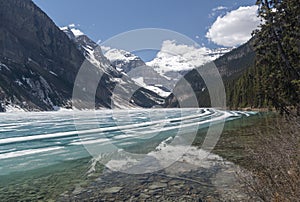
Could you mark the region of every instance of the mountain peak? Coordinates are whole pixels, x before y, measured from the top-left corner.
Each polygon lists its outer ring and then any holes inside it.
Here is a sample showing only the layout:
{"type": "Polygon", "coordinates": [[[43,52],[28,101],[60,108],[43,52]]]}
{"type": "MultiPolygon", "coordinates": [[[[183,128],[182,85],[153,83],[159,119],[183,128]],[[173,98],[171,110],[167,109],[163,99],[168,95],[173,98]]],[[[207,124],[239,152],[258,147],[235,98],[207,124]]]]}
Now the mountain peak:
{"type": "Polygon", "coordinates": [[[74,39],[72,38],[77,38],[81,36],[85,35],[80,29],[75,26],[75,24],[70,24],[70,25],[62,27],[60,27],[61,30],[66,33],[69,37],[69,38],[74,39]]]}
{"type": "MultiPolygon", "coordinates": [[[[151,107],[158,104],[161,105],[164,101],[160,96],[155,93],[136,85],[133,81],[116,70],[103,55],[99,46],[85,35],[73,25],[59,29],[49,17],[31,1],[27,0],[0,0],[1,5],[0,10],[1,21],[0,26],[0,96],[0,111],[9,111],[10,108],[32,111],[40,111],[53,110],[59,107],[72,108],[72,95],[74,84],[79,70],[84,61],[88,61],[89,71],[101,72],[103,75],[97,89],[95,97],[95,108],[110,108],[114,106],[120,107],[151,107]],[[131,103],[124,97],[129,89],[138,89],[133,94],[131,103]],[[123,94],[113,95],[114,88],[119,85],[123,94]],[[117,100],[113,100],[116,96],[117,100]]],[[[84,85],[89,87],[93,84],[86,78],[79,86],[84,85]]],[[[76,100],[84,105],[86,100],[76,100]]],[[[82,87],[82,90],[87,88],[82,87]]]]}

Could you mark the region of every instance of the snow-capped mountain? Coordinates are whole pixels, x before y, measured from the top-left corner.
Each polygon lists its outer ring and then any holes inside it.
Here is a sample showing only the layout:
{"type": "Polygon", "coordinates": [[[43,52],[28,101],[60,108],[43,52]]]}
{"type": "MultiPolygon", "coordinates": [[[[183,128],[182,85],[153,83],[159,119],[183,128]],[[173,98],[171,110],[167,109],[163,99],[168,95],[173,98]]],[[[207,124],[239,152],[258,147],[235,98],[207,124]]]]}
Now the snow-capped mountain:
{"type": "Polygon", "coordinates": [[[181,78],[188,72],[195,68],[205,64],[205,63],[210,62],[230,51],[232,49],[224,48],[213,50],[204,47],[198,48],[199,47],[176,44],[176,42],[167,40],[163,42],[161,50],[158,52],[156,57],[151,61],[146,63],[139,57],[127,51],[106,47],[102,47],[104,54],[117,69],[125,73],[135,81],[146,88],[155,92],[164,97],[168,96],[181,78]]]}
{"type": "Polygon", "coordinates": [[[91,63],[106,71],[108,73],[115,72],[115,68],[111,65],[110,61],[104,56],[100,47],[92,40],[81,31],[79,29],[75,28],[75,25],[71,24],[71,25],[59,28],[69,37],[69,38],[77,44],[77,47],[91,63]]]}
{"type": "MultiPolygon", "coordinates": [[[[97,86],[88,78],[82,79],[77,87],[84,92],[92,86],[96,87],[95,104],[92,108],[110,108],[115,107],[119,108],[136,107],[152,107],[156,105],[163,105],[164,99],[155,93],[138,85],[127,76],[116,70],[104,56],[100,48],[94,48],[98,45],[91,40],[80,31],[73,26],[59,29],[47,15],[30,0],[11,0],[7,1],[1,1],[0,11],[1,19],[0,28],[2,36],[0,39],[1,46],[0,47],[0,112],[17,110],[34,111],[44,111],[55,110],[61,108],[72,108],[72,94],[75,80],[82,64],[85,60],[89,68],[88,71],[97,74],[101,72],[103,76],[97,86]],[[115,92],[116,87],[118,91],[115,92]]],[[[79,99],[75,101],[83,105],[87,103],[84,99],[79,99]]]]}
{"type": "Polygon", "coordinates": [[[160,52],[159,50],[156,57],[152,61],[145,63],[149,66],[152,66],[156,71],[164,75],[168,76],[168,72],[186,72],[191,70],[197,67],[199,67],[218,58],[233,49],[230,48],[221,48],[214,50],[204,47],[190,46],[182,44],[178,44],[174,41],[167,40],[163,42],[160,52]]]}
{"type": "Polygon", "coordinates": [[[101,47],[104,52],[104,56],[109,59],[112,65],[120,71],[127,75],[139,85],[143,86],[143,87],[156,93],[163,97],[167,97],[171,94],[172,84],[171,79],[164,76],[160,74],[151,67],[146,65],[144,61],[139,57],[127,51],[123,50],[116,49],[108,47],[101,47]]]}
{"type": "Polygon", "coordinates": [[[70,39],[75,39],[80,36],[84,35],[84,33],[77,28],[76,28],[75,24],[70,24],[69,26],[61,27],[60,29],[66,33],[70,39]]]}
{"type": "Polygon", "coordinates": [[[143,60],[139,57],[127,51],[123,50],[115,49],[111,49],[110,47],[106,47],[102,46],[101,48],[105,53],[105,57],[109,59],[112,65],[118,69],[119,71],[127,73],[129,72],[133,69],[137,67],[144,66],[145,64],[143,60]]]}
{"type": "MultiPolygon", "coordinates": [[[[99,45],[88,37],[82,32],[78,29],[72,25],[70,26],[60,28],[63,31],[78,45],[78,49],[82,51],[86,58],[95,66],[104,71],[105,85],[111,85],[110,90],[111,92],[117,86],[117,91],[112,92],[113,99],[111,101],[114,108],[124,108],[140,106],[145,107],[150,107],[153,105],[161,105],[164,103],[164,99],[157,93],[146,88],[133,80],[126,74],[119,69],[112,65],[117,63],[117,57],[115,61],[107,59],[106,55],[103,54],[102,49],[99,45]],[[127,96],[131,94],[136,96],[139,95],[139,97],[133,97],[128,104],[126,102],[127,96]]],[[[139,61],[137,57],[136,58],[132,55],[128,55],[128,53],[123,52],[124,56],[123,60],[118,60],[129,67],[134,65],[132,64],[138,65],[139,61]],[[126,56],[131,59],[126,60],[126,56]],[[128,61],[130,65],[127,64],[128,61]]],[[[114,55],[113,52],[110,52],[111,55],[114,55]]]]}
{"type": "Polygon", "coordinates": [[[176,86],[179,81],[183,78],[183,76],[192,70],[216,59],[223,55],[231,50],[230,48],[221,48],[214,50],[204,47],[199,47],[191,45],[177,44],[176,41],[167,40],[163,42],[161,49],[157,54],[155,58],[151,61],[146,63],[146,65],[153,67],[154,70],[160,74],[160,75],[170,79],[170,85],[172,85],[172,90],[176,86]]]}

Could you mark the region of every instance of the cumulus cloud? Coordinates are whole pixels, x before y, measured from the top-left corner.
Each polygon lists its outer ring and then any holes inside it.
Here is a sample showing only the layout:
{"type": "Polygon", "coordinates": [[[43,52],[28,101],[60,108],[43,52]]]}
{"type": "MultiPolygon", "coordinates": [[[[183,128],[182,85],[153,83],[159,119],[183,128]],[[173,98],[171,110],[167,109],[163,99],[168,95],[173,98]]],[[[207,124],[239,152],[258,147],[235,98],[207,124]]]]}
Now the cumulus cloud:
{"type": "Polygon", "coordinates": [[[257,16],[257,12],[258,6],[248,6],[246,7],[240,7],[236,10],[229,12],[224,16],[219,16],[207,32],[206,37],[211,41],[219,45],[230,47],[240,45],[248,41],[251,37],[252,31],[256,29],[260,23],[260,19],[257,16]]]}

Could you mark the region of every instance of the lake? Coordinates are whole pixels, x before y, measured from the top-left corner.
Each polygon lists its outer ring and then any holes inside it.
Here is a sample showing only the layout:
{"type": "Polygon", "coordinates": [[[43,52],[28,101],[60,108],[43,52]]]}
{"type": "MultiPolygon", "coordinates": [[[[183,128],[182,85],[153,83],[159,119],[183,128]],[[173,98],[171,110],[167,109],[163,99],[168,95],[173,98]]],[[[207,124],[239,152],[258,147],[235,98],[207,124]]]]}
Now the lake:
{"type": "MultiPolygon", "coordinates": [[[[88,196],[82,194],[92,189],[91,184],[102,175],[111,181],[120,179],[120,175],[128,180],[128,176],[142,177],[149,176],[147,179],[164,170],[173,175],[195,171],[195,166],[202,169],[203,180],[220,168],[224,163],[221,158],[197,147],[190,147],[199,129],[205,130],[210,126],[214,128],[226,121],[225,125],[236,120],[257,116],[256,112],[225,111],[213,109],[138,109],[135,110],[104,110],[92,112],[69,111],[47,112],[9,113],[0,114],[0,197],[4,200],[18,200],[22,199],[35,200],[45,200],[69,197],[80,193],[83,198],[88,196]]],[[[124,185],[108,185],[102,181],[103,190],[110,186],[115,189],[105,191],[109,195],[119,195],[125,188],[116,189],[124,185]]],[[[132,184],[141,180],[131,177],[132,184]]],[[[139,189],[140,185],[135,185],[136,189],[139,189]]],[[[230,169],[233,165],[228,162],[230,169]]]]}

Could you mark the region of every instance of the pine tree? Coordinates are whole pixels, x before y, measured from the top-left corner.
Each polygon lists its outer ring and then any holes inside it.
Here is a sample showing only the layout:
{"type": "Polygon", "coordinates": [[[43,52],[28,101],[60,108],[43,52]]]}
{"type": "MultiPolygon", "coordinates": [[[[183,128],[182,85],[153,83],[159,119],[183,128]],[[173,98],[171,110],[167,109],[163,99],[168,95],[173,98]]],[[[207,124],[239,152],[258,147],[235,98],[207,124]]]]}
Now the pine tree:
{"type": "Polygon", "coordinates": [[[262,18],[263,22],[259,30],[255,33],[257,39],[255,45],[257,56],[257,67],[262,69],[263,74],[261,74],[259,79],[263,86],[268,100],[270,100],[274,106],[282,112],[290,113],[289,107],[296,107],[299,114],[300,112],[300,31],[300,5],[299,0],[258,0],[257,4],[259,7],[259,16],[262,18]]]}

